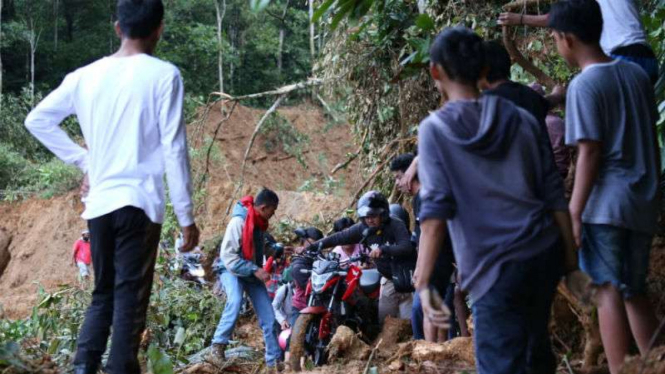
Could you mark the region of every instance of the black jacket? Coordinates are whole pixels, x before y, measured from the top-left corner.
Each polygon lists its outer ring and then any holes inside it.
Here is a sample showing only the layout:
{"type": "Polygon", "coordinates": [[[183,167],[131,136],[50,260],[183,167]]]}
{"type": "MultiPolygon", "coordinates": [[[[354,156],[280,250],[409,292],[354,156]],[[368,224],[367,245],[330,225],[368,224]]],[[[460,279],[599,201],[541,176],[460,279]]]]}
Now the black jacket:
{"type": "MultiPolygon", "coordinates": [[[[398,261],[401,259],[413,259],[417,255],[411,242],[409,232],[405,225],[401,220],[395,218],[391,218],[376,233],[368,237],[364,244],[365,248],[369,248],[376,243],[382,251],[382,256],[375,261],[378,270],[385,278],[392,279],[392,275],[391,264],[394,258],[398,261]]],[[[323,249],[343,245],[359,244],[363,238],[363,232],[368,226],[360,222],[342,231],[325,238],[312,245],[315,247],[322,244],[323,249]]]]}

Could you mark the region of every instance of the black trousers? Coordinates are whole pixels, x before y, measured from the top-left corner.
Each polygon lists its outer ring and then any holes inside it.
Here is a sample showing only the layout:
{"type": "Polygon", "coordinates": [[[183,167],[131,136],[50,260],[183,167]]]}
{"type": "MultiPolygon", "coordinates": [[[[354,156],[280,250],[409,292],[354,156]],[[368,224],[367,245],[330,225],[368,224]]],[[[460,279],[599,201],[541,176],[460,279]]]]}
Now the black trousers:
{"type": "Polygon", "coordinates": [[[112,325],[113,331],[106,372],[110,374],[140,374],[140,368],[137,356],[142,332],[145,328],[147,312],[161,227],[151,222],[142,209],[127,206],[100,217],[88,221],[91,240],[91,246],[95,283],[91,304],[88,309],[79,337],[77,351],[74,364],[98,365],[105,350],[112,325]]]}

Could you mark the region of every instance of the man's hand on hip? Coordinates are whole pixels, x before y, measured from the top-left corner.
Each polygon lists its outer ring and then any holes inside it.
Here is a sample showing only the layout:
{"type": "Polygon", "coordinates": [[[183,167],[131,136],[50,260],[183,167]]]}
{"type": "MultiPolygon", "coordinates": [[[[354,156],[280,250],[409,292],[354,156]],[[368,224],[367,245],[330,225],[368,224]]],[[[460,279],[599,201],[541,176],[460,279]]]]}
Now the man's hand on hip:
{"type": "Polygon", "coordinates": [[[188,252],[195,248],[198,245],[199,241],[200,232],[195,223],[182,229],[183,233],[183,245],[179,249],[180,252],[188,252]]]}

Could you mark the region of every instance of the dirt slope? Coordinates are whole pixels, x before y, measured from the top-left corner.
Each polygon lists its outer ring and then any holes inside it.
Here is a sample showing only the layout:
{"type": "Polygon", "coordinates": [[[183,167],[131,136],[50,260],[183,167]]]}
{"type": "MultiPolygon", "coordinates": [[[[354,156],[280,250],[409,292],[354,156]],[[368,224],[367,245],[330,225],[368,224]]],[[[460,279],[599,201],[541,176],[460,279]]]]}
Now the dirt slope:
{"type": "MultiPolygon", "coordinates": [[[[0,248],[0,258],[9,253],[9,261],[4,271],[0,273],[0,304],[7,318],[19,318],[28,315],[37,298],[37,288],[39,284],[52,291],[60,284],[71,284],[77,282],[77,270],[71,263],[71,247],[87,224],[79,216],[84,208],[76,191],[50,199],[32,199],[18,203],[0,203],[0,243],[9,242],[8,248],[0,248]]],[[[328,195],[295,191],[307,181],[316,184],[315,179],[327,175],[336,164],[345,160],[347,153],[353,152],[354,148],[348,126],[337,125],[324,132],[327,121],[318,107],[302,105],[280,110],[280,114],[288,119],[298,131],[309,137],[309,142],[303,147],[305,167],[278,147],[269,154],[265,146],[266,139],[262,134],[257,138],[246,169],[244,193],[256,192],[261,185],[278,190],[281,200],[275,223],[282,219],[306,223],[316,219],[329,219],[349,202],[347,191],[358,185],[357,181],[349,181],[354,174],[353,169],[340,172],[338,177],[345,180],[345,186],[328,195]]],[[[264,111],[238,106],[230,119],[219,132],[215,142],[209,177],[205,186],[207,195],[197,216],[204,240],[223,233],[227,208],[235,199],[233,195],[240,177],[240,167],[247,144],[257,122],[264,111]]],[[[202,134],[212,135],[221,115],[216,107],[199,133],[190,125],[190,138],[194,147],[206,144],[202,134]]],[[[205,151],[200,150],[191,157],[194,169],[204,167],[204,156],[196,155],[205,151]]]]}

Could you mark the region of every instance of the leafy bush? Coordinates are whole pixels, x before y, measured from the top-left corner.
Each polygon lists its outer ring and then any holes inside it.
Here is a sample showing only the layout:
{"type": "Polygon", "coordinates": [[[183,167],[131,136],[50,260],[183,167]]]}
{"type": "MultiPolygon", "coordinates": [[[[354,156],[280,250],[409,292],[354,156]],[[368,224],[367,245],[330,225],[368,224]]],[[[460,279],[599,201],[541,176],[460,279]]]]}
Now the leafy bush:
{"type": "MultiPolygon", "coordinates": [[[[172,364],[186,364],[188,356],[200,351],[209,344],[223,308],[223,301],[212,293],[206,286],[201,288],[180,279],[169,271],[173,258],[161,251],[156,268],[156,272],[147,319],[147,338],[143,343],[148,348],[144,358],[156,373],[172,373],[172,364]]],[[[0,365],[0,371],[17,363],[38,360],[47,355],[60,367],[66,366],[71,363],[81,325],[91,297],[90,290],[83,290],[77,287],[64,286],[52,293],[39,289],[39,303],[34,307],[31,317],[15,321],[4,319],[0,320],[0,365]]]]}

